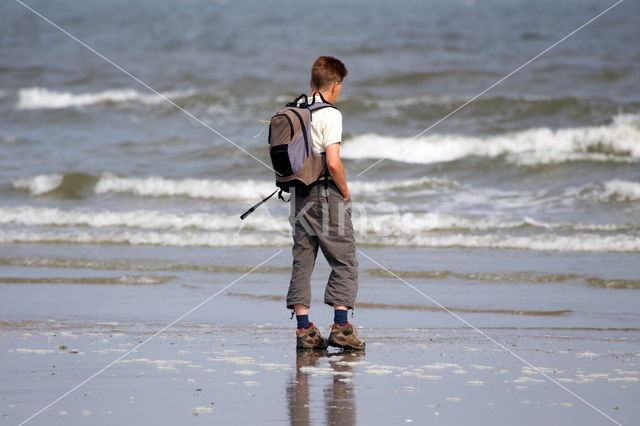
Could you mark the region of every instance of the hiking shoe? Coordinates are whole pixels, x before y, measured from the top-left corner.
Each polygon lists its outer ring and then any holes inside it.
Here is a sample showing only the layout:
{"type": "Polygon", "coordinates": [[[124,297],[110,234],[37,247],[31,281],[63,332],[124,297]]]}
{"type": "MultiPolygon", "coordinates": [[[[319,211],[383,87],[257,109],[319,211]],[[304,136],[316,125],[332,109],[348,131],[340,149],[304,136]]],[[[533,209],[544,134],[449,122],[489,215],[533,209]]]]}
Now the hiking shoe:
{"type": "Polygon", "coordinates": [[[331,332],[328,341],[328,345],[331,346],[341,348],[347,350],[365,350],[365,342],[357,337],[357,331],[354,325],[348,322],[343,326],[332,324],[331,327],[331,332]]]}
{"type": "Polygon", "coordinates": [[[322,338],[320,332],[314,324],[310,322],[310,327],[305,329],[303,328],[296,328],[296,334],[297,340],[296,349],[327,349],[327,343],[326,339],[322,338]]]}

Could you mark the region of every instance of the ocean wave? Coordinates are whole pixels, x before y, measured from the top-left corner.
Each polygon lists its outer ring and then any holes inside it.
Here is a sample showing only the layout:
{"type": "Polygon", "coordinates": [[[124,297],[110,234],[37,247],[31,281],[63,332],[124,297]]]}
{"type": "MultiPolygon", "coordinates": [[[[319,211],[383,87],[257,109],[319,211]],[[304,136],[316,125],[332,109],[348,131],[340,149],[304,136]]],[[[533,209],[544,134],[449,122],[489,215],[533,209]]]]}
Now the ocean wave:
{"type": "Polygon", "coordinates": [[[94,189],[94,193],[101,194],[110,192],[117,193],[130,193],[138,196],[157,197],[185,196],[192,198],[238,200],[253,200],[270,193],[275,189],[275,183],[267,181],[245,180],[240,181],[209,179],[170,179],[159,177],[136,178],[122,177],[109,173],[105,173],[101,176],[94,189]]]}
{"type": "Polygon", "coordinates": [[[55,195],[64,198],[77,198],[88,195],[92,190],[99,178],[88,174],[71,172],[72,173],[61,173],[43,174],[27,178],[17,179],[12,182],[12,186],[16,189],[28,191],[32,196],[55,195]]]}
{"type": "Polygon", "coordinates": [[[59,173],[55,173],[53,174],[44,174],[29,178],[17,179],[12,182],[13,187],[17,189],[27,190],[32,195],[38,196],[50,193],[60,186],[63,180],[63,174],[59,173]]]}
{"type": "Polygon", "coordinates": [[[426,271],[392,271],[381,269],[372,269],[363,271],[375,277],[390,278],[399,277],[404,278],[433,279],[442,280],[451,277],[467,281],[479,281],[513,283],[523,283],[521,282],[546,284],[553,283],[562,283],[574,281],[581,282],[591,287],[618,289],[640,289],[640,280],[635,280],[615,279],[581,275],[575,274],[545,274],[529,272],[507,272],[501,273],[479,272],[459,272],[446,270],[426,271]]]}
{"type": "Polygon", "coordinates": [[[581,198],[594,199],[601,202],[629,202],[640,201],[640,182],[625,181],[619,180],[614,180],[601,183],[594,184],[569,192],[572,192],[581,198]]]}
{"type": "Polygon", "coordinates": [[[0,230],[0,243],[65,244],[124,245],[176,246],[181,247],[195,246],[214,247],[251,247],[286,246],[291,243],[291,238],[270,234],[240,234],[215,232],[179,232],[108,231],[104,232],[45,232],[10,230],[0,230]]]}
{"type": "Polygon", "coordinates": [[[66,210],[55,208],[21,206],[17,207],[0,207],[0,224],[10,224],[26,226],[49,226],[62,227],[66,226],[100,228],[114,227],[146,229],[173,230],[194,229],[208,231],[238,231],[243,224],[243,229],[257,229],[263,232],[288,232],[291,228],[286,218],[272,218],[261,213],[254,216],[251,221],[241,222],[238,215],[221,215],[202,213],[170,213],[148,210],[119,211],[99,210],[66,210]]]}
{"type": "Polygon", "coordinates": [[[496,218],[487,218],[435,212],[425,213],[371,214],[354,217],[353,224],[358,234],[367,235],[371,234],[379,236],[413,236],[428,232],[441,231],[489,231],[534,229],[543,230],[566,231],[613,232],[619,232],[632,231],[640,229],[640,224],[584,223],[555,223],[542,221],[526,217],[520,220],[503,220],[496,218]]]}
{"type": "MultiPolygon", "coordinates": [[[[14,266],[32,268],[53,268],[121,271],[125,270],[147,272],[169,271],[174,272],[186,272],[226,273],[241,274],[254,270],[251,266],[205,264],[189,263],[170,263],[158,261],[124,260],[113,259],[107,260],[103,259],[43,257],[0,257],[0,266],[14,266]]],[[[290,267],[263,266],[257,269],[260,273],[285,273],[290,272],[290,267]]]]}
{"type": "Polygon", "coordinates": [[[20,277],[0,277],[0,283],[15,284],[99,284],[122,285],[155,285],[167,283],[175,279],[175,276],[159,276],[137,275],[125,275],[118,277],[36,277],[32,278],[20,277]]]}
{"type": "MultiPolygon", "coordinates": [[[[640,252],[640,237],[629,235],[620,235],[604,236],[592,234],[561,235],[549,234],[541,234],[522,236],[513,236],[500,234],[478,235],[455,234],[449,235],[433,235],[425,234],[399,237],[393,236],[386,237],[373,234],[358,238],[358,244],[364,246],[447,248],[490,249],[505,249],[572,252],[640,252]]],[[[44,231],[0,230],[0,243],[63,244],[132,245],[170,246],[241,247],[285,247],[291,245],[291,237],[270,233],[179,232],[111,231],[86,231],[60,232],[44,231]]]]}
{"type": "MultiPolygon", "coordinates": [[[[18,206],[16,207],[0,207],[0,224],[27,226],[107,228],[111,227],[164,230],[242,231],[277,232],[289,235],[291,231],[288,218],[283,216],[272,216],[265,212],[257,212],[245,221],[240,221],[238,215],[233,215],[202,213],[172,213],[150,210],[119,211],[78,209],[72,210],[44,207],[18,206]]],[[[551,223],[528,218],[516,221],[512,221],[435,212],[420,213],[368,214],[364,209],[353,218],[354,227],[358,235],[395,236],[411,236],[422,233],[437,231],[483,231],[533,229],[568,231],[616,232],[640,230],[640,224],[551,223]]]]}
{"type": "Polygon", "coordinates": [[[345,141],[342,151],[343,158],[354,159],[369,159],[386,158],[400,162],[426,164],[453,161],[475,156],[494,158],[503,156],[511,163],[521,166],[532,166],[577,161],[614,162],[637,162],[640,158],[640,146],[637,142],[640,138],[640,114],[621,114],[614,117],[611,123],[607,125],[553,130],[546,128],[537,128],[487,137],[476,137],[456,135],[435,135],[424,136],[416,139],[385,136],[374,134],[364,134],[345,141]]]}
{"type": "Polygon", "coordinates": [[[542,234],[523,236],[495,235],[472,235],[456,234],[454,235],[418,235],[408,238],[386,237],[371,239],[364,244],[387,246],[418,247],[449,248],[472,248],[528,250],[543,251],[604,252],[640,252],[640,237],[625,235],[604,236],[592,234],[579,234],[570,236],[550,234],[542,234]]]}
{"type": "MultiPolygon", "coordinates": [[[[248,180],[194,179],[196,178],[172,179],[155,176],[147,177],[122,177],[105,171],[100,177],[79,173],[61,173],[45,174],[27,178],[17,179],[12,182],[14,188],[27,191],[34,196],[58,193],[75,195],[86,192],[89,187],[95,194],[114,193],[126,193],[146,197],[185,197],[202,199],[243,200],[253,201],[267,195],[276,188],[274,181],[248,180]]],[[[349,181],[350,190],[355,194],[372,193],[401,189],[408,190],[444,188],[459,188],[463,186],[454,181],[428,177],[413,179],[374,181],[349,181]]]]}
{"type": "MultiPolygon", "coordinates": [[[[19,89],[16,108],[20,110],[47,109],[59,109],[75,107],[82,107],[107,102],[114,103],[135,102],[145,104],[155,104],[166,102],[163,98],[153,93],[142,93],[133,89],[115,89],[92,93],[75,94],[70,92],[55,91],[39,87],[19,89]]],[[[162,94],[169,98],[182,97],[191,92],[179,92],[166,92],[162,94]]]]}

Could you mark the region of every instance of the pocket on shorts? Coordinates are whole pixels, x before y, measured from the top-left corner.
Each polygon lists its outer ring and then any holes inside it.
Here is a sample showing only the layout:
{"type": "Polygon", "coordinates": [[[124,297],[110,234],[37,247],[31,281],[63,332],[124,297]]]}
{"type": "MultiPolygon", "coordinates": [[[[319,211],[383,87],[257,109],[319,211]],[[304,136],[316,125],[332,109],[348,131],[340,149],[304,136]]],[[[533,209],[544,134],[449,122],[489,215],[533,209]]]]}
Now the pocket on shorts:
{"type": "Polygon", "coordinates": [[[329,210],[331,233],[343,236],[347,235],[352,228],[351,221],[351,200],[344,200],[340,194],[335,194],[329,197],[329,210]]]}

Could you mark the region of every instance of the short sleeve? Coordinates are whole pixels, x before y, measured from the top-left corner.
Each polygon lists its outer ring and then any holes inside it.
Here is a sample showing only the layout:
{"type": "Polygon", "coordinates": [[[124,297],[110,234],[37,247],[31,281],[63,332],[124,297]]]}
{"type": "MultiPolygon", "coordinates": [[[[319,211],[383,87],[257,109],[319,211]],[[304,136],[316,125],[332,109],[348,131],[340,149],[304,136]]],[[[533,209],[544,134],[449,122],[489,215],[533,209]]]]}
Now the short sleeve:
{"type": "Polygon", "coordinates": [[[332,144],[337,143],[342,141],[342,116],[339,110],[332,108],[326,108],[323,136],[323,147],[325,148],[332,144]]]}

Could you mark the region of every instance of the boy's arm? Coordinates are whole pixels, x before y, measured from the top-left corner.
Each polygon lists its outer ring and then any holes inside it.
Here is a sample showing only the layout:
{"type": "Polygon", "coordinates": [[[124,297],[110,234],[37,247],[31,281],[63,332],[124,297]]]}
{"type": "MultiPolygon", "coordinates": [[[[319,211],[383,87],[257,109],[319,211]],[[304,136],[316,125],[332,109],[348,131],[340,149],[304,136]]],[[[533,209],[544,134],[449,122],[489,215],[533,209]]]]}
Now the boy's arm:
{"type": "Polygon", "coordinates": [[[331,177],[343,196],[343,199],[348,200],[351,198],[348,186],[347,187],[346,177],[340,155],[340,141],[329,145],[325,148],[326,156],[326,162],[329,173],[331,177]]]}

